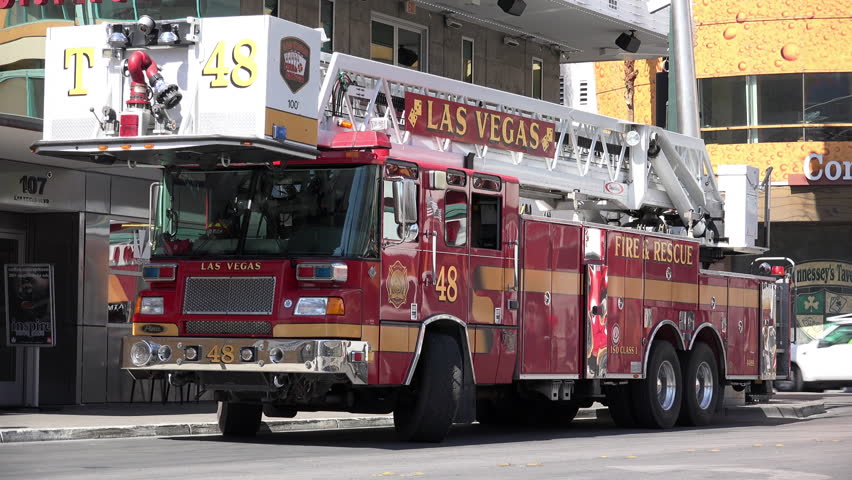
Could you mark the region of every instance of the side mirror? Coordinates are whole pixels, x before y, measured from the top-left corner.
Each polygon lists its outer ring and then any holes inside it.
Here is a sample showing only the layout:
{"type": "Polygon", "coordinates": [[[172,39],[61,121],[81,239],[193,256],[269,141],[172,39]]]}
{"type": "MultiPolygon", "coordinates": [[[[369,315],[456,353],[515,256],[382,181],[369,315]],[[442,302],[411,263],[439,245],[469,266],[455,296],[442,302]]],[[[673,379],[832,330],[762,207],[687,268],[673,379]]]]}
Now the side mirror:
{"type": "Polygon", "coordinates": [[[411,225],[417,223],[417,209],[416,186],[413,180],[407,179],[401,179],[393,182],[393,194],[395,218],[396,223],[403,225],[411,225]]]}

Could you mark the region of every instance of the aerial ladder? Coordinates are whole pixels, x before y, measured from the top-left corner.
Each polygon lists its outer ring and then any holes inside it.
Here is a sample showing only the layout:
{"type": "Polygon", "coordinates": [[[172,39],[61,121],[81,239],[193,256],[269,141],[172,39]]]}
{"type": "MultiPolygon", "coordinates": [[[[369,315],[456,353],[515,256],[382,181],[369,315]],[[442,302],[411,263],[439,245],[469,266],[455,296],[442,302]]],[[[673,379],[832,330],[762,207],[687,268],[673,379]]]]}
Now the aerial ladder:
{"type": "Polygon", "coordinates": [[[319,144],[329,145],[340,132],[350,129],[358,131],[378,130],[389,135],[392,155],[518,177],[522,195],[550,214],[566,214],[573,219],[690,236],[700,240],[707,255],[718,258],[727,252],[756,253],[766,250],[756,244],[757,170],[749,166],[721,166],[718,183],[703,141],[654,126],[624,121],[540,100],[339,53],[332,54],[324,65],[324,80],[319,100],[319,144]],[[553,155],[544,156],[506,149],[503,145],[474,143],[453,135],[415,133],[406,128],[405,96],[413,94],[552,124],[555,128],[553,155]]]}
{"type": "Polygon", "coordinates": [[[692,237],[700,241],[706,264],[730,253],[758,253],[766,249],[757,244],[757,169],[745,166],[719,166],[717,179],[703,141],[654,126],[625,121],[519,95],[339,53],[320,55],[318,31],[261,16],[154,21],[145,15],[137,22],[51,29],[48,34],[44,140],[31,147],[36,153],[88,160],[102,165],[125,161],[131,167],[144,165],[269,163],[284,155],[312,159],[323,148],[341,148],[341,133],[370,131],[388,135],[391,156],[469,168],[519,178],[524,199],[555,216],[692,237]],[[548,148],[522,149],[444,132],[429,133],[414,128],[409,96],[424,102],[437,101],[476,112],[484,118],[492,114],[542,126],[540,142],[548,148]]]}

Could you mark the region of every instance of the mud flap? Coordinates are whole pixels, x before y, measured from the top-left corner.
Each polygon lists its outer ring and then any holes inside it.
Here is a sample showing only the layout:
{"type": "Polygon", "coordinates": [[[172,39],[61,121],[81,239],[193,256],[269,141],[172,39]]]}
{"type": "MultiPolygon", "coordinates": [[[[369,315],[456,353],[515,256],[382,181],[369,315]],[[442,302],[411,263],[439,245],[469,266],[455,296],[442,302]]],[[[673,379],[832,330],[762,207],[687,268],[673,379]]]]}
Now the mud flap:
{"type": "Polygon", "coordinates": [[[459,404],[455,418],[453,423],[462,424],[466,424],[474,422],[476,419],[476,387],[465,373],[465,381],[462,389],[461,396],[459,400],[459,404]]]}

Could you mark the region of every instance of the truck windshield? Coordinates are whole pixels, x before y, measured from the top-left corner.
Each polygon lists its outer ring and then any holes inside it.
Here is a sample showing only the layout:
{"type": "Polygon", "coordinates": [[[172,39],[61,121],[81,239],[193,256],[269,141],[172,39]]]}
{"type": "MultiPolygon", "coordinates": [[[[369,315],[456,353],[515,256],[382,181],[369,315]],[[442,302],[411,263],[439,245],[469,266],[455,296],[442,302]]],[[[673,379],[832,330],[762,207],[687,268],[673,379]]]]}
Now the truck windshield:
{"type": "Polygon", "coordinates": [[[154,235],[154,255],[191,257],[221,255],[373,257],[378,256],[378,194],[379,170],[376,165],[354,167],[269,169],[265,167],[239,170],[200,171],[187,169],[166,169],[158,201],[154,235]]]}

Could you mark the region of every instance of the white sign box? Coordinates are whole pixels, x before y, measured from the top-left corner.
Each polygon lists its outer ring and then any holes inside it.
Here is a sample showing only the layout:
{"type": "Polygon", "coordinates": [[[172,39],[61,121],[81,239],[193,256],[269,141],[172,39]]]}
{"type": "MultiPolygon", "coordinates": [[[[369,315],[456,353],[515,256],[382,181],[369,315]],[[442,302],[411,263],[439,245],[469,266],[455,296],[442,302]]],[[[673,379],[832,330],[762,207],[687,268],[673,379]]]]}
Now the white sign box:
{"type": "Polygon", "coordinates": [[[180,19],[191,26],[175,45],[152,45],[119,49],[107,42],[118,27],[109,24],[52,28],[48,30],[45,66],[44,143],[78,142],[77,151],[121,138],[136,142],[126,148],[140,148],[139,143],[150,142],[149,148],[158,149],[157,139],[169,138],[171,145],[185,137],[188,145],[201,138],[222,136],[264,140],[275,139],[312,147],[316,145],[317,131],[318,94],[320,89],[320,32],[270,16],[241,16],[198,19],[180,19]],[[102,128],[104,106],[114,111],[119,121],[129,110],[131,79],[126,74],[126,60],[137,51],[143,51],[158,65],[164,82],[177,85],[182,98],[178,105],[165,111],[174,124],[172,131],[142,129],[137,137],[118,137],[119,128],[112,131],[102,128]]]}

